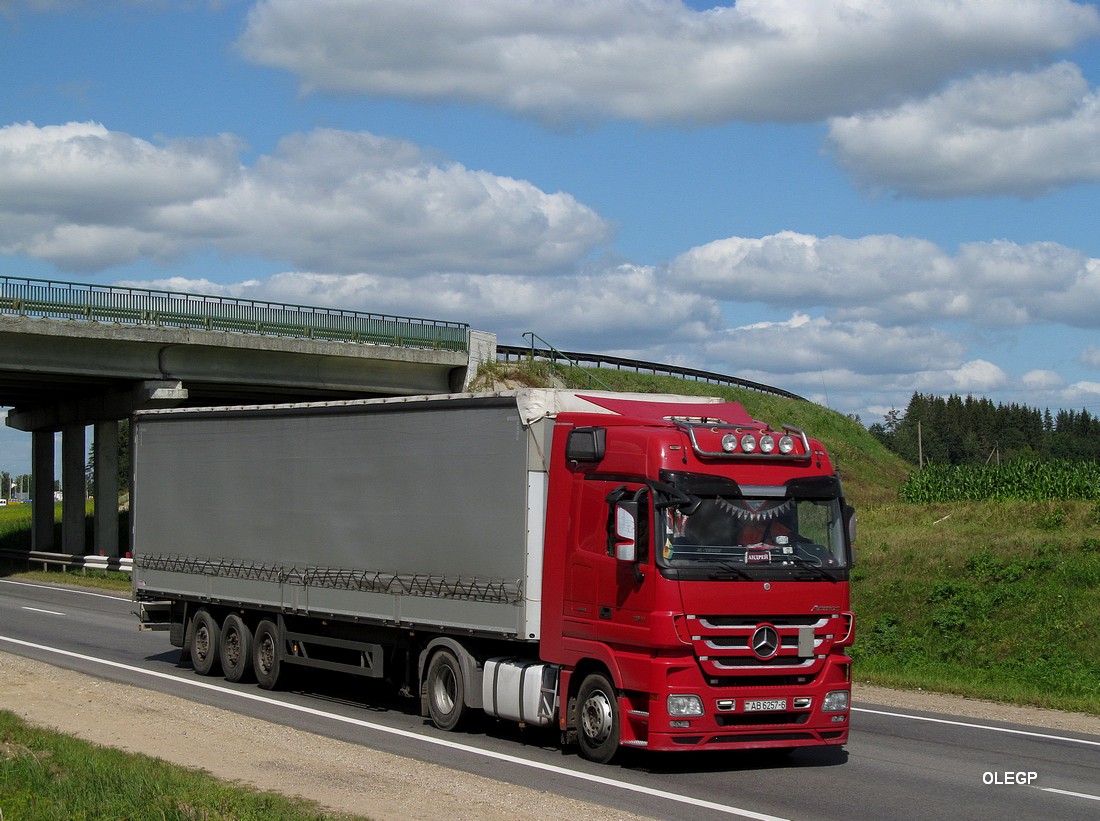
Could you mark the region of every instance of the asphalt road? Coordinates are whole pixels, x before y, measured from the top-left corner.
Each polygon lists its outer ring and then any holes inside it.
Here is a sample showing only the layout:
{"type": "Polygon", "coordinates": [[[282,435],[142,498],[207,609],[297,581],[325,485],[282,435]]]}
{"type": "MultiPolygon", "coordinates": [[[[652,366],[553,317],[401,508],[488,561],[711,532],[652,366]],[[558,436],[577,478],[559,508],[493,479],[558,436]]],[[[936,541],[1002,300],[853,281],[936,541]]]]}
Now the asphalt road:
{"type": "Polygon", "coordinates": [[[165,633],[139,633],[129,600],[83,590],[45,586],[0,579],[0,649],[99,677],[157,691],[415,759],[656,818],[698,821],[733,818],[834,819],[1079,819],[1100,817],[1100,737],[910,711],[857,702],[853,711],[851,740],[845,749],[799,750],[782,762],[762,762],[751,754],[656,755],[627,750],[613,766],[594,765],[558,747],[556,733],[534,732],[495,723],[471,733],[441,733],[419,717],[412,699],[403,699],[382,684],[304,677],[293,690],[275,693],[198,676],[178,663],[179,652],[170,646],[165,633]]]}

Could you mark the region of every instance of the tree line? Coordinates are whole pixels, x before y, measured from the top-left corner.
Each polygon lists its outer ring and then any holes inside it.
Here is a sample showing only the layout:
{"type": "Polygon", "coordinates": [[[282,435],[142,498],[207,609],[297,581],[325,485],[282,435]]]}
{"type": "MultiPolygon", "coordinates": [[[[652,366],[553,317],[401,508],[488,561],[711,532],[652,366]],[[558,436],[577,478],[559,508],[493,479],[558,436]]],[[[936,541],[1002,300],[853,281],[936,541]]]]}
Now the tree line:
{"type": "Polygon", "coordinates": [[[911,463],[920,464],[972,465],[993,464],[1021,459],[1061,459],[1073,461],[1100,461],[1100,417],[1085,410],[1060,410],[1054,413],[1017,404],[995,404],[989,399],[952,395],[946,398],[914,393],[905,411],[893,409],[885,415],[884,421],[870,426],[869,431],[891,450],[911,463]]]}

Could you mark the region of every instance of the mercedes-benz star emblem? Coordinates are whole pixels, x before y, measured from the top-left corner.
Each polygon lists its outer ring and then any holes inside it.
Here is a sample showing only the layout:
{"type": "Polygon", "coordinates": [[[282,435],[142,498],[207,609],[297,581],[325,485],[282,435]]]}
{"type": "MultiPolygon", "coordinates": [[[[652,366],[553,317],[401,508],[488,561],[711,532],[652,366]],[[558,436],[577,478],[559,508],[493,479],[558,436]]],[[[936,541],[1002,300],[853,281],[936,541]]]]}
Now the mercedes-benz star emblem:
{"type": "Polygon", "coordinates": [[[761,625],[753,632],[751,640],[751,649],[759,659],[768,659],[774,656],[778,652],[780,645],[780,638],[776,629],[770,625],[761,625]]]}

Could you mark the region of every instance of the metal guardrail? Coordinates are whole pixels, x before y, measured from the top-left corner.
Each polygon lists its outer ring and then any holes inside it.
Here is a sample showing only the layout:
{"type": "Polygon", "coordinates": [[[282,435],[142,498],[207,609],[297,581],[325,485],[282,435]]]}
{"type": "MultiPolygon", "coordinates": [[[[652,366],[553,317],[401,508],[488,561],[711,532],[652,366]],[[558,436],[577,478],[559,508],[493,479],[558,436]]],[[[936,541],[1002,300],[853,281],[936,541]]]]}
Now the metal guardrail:
{"type": "Polygon", "coordinates": [[[542,359],[566,358],[573,364],[586,363],[594,365],[598,368],[607,367],[674,376],[693,380],[740,387],[772,395],[808,402],[804,397],[783,389],[729,375],[695,369],[600,354],[573,352],[561,352],[552,348],[538,349],[533,347],[501,345],[497,344],[497,359],[505,361],[518,360],[530,357],[542,359]]]}
{"type": "Polygon", "coordinates": [[[133,560],[129,557],[90,555],[79,555],[6,549],[0,549],[0,559],[16,562],[25,562],[29,565],[41,565],[43,570],[51,568],[111,571],[132,573],[133,560]]]}
{"type": "Polygon", "coordinates": [[[107,322],[130,325],[183,328],[225,332],[465,352],[469,349],[469,324],[226,297],[0,276],[0,313],[32,317],[107,322]]]}

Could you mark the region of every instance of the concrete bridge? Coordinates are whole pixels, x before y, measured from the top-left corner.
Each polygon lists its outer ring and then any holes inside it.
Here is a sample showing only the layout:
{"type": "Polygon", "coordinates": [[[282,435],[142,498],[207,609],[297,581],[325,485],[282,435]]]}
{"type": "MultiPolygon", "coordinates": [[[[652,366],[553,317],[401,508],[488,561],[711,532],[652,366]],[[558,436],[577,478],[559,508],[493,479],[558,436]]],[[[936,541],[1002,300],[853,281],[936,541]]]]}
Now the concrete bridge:
{"type": "MultiPolygon", "coordinates": [[[[84,554],[86,431],[93,426],[93,495],[97,501],[118,498],[118,423],[139,409],[185,405],[223,405],[453,392],[463,390],[481,362],[496,359],[496,337],[460,323],[189,294],[6,277],[0,277],[0,406],[9,406],[7,425],[32,434],[32,550],[84,554]],[[54,439],[61,431],[62,545],[54,545],[54,439]]],[[[117,557],[119,538],[114,505],[96,505],[93,551],[117,557]]]]}

